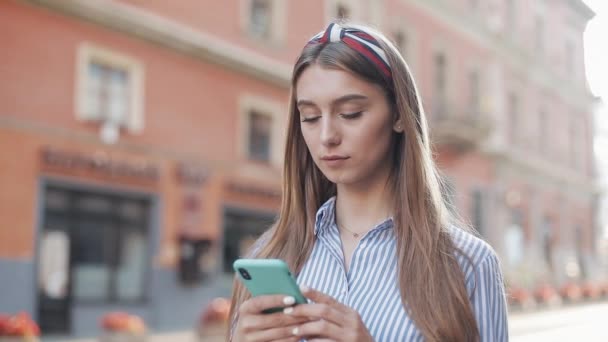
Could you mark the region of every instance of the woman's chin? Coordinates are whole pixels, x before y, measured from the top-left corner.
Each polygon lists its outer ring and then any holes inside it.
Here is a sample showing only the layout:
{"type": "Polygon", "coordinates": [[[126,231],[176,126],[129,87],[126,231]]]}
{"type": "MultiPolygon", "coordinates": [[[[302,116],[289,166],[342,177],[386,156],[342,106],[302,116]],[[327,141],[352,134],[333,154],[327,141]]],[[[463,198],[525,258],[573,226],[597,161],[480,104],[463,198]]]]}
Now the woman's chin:
{"type": "Polygon", "coordinates": [[[343,172],[339,173],[335,172],[327,172],[329,173],[324,173],[324,174],[329,181],[337,185],[346,185],[351,184],[356,182],[356,181],[352,175],[343,172]]]}

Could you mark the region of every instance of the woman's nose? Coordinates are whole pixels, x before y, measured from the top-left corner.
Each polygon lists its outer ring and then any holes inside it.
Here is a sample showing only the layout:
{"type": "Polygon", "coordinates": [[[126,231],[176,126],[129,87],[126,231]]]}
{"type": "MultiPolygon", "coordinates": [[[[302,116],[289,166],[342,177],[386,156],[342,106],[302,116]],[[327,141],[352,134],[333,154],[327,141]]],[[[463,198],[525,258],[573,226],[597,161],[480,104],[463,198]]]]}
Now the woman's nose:
{"type": "Polygon", "coordinates": [[[321,141],[323,145],[327,146],[338,145],[341,140],[339,129],[333,119],[328,115],[323,115],[321,122],[321,141]]]}

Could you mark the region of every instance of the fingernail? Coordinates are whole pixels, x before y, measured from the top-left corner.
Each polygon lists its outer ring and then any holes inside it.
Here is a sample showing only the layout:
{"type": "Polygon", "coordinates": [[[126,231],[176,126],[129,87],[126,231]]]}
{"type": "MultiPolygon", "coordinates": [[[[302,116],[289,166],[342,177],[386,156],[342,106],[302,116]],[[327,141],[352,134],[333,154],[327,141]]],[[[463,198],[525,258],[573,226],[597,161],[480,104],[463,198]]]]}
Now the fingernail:
{"type": "Polygon", "coordinates": [[[299,327],[298,329],[297,327],[292,330],[293,335],[298,335],[299,333],[299,327]]]}
{"type": "Polygon", "coordinates": [[[286,296],[288,297],[284,297],[283,302],[286,305],[291,305],[295,304],[295,298],[290,296],[286,296]]]}
{"type": "Polygon", "coordinates": [[[301,292],[305,292],[304,293],[309,291],[309,287],[305,285],[301,285],[300,288],[301,292]]]}
{"type": "Polygon", "coordinates": [[[293,310],[293,308],[292,307],[288,307],[283,310],[284,314],[292,314],[293,310]]]}

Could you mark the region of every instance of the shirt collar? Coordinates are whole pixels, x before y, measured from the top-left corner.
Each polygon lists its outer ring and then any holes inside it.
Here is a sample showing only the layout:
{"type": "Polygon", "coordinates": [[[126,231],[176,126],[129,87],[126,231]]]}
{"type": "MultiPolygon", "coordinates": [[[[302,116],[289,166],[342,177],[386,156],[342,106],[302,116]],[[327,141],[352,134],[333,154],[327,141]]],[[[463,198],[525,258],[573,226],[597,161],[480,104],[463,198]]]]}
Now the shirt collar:
{"type": "Polygon", "coordinates": [[[335,213],[334,215],[335,207],[335,202],[336,198],[337,197],[333,196],[327,200],[318,210],[316,214],[316,218],[315,225],[314,234],[317,235],[327,230],[334,223],[335,219],[335,213]]]}

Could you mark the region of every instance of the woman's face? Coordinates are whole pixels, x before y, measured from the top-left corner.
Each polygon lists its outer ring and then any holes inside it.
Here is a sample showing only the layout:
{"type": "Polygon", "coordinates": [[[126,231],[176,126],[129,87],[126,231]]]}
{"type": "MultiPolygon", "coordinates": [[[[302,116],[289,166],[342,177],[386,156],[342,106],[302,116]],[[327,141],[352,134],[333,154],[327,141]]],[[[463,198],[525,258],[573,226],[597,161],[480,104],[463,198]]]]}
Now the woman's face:
{"type": "Polygon", "coordinates": [[[296,85],[297,105],[300,115],[301,130],[308,149],[318,167],[329,180],[339,185],[369,185],[378,181],[383,183],[389,175],[392,135],[393,130],[397,131],[395,121],[385,94],[380,87],[360,79],[345,71],[324,68],[317,65],[311,65],[303,71],[296,85]]]}

